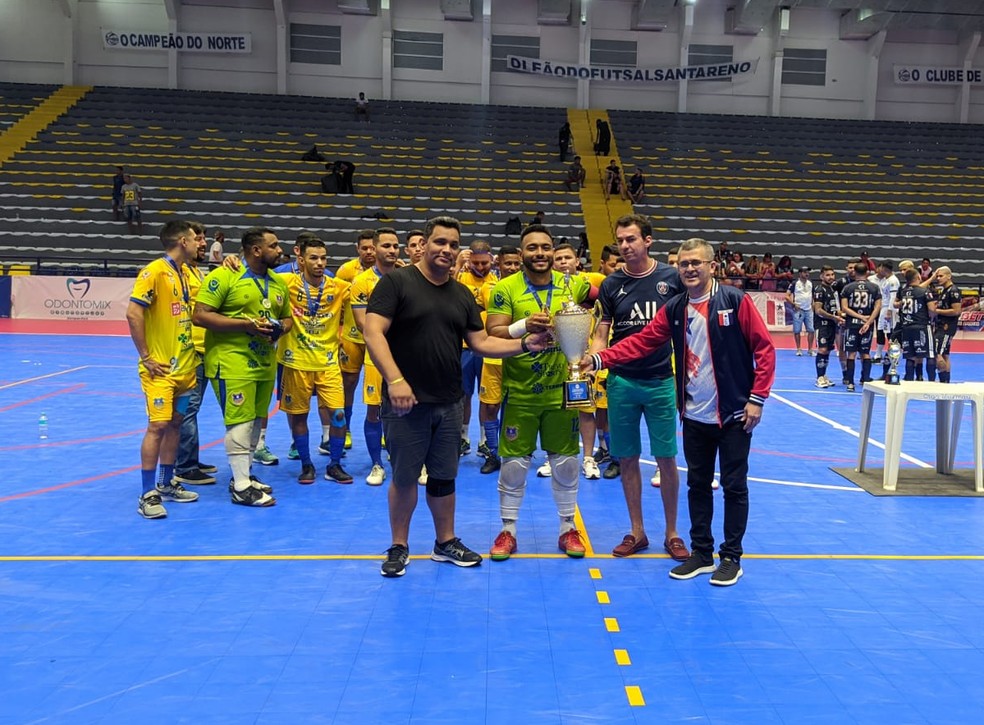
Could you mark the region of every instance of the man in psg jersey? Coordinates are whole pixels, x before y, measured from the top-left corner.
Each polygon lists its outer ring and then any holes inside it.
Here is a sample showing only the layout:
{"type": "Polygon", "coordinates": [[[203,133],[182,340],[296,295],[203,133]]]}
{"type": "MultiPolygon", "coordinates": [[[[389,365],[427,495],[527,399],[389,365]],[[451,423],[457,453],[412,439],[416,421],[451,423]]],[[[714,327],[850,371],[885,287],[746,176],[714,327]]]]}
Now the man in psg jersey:
{"type": "Polygon", "coordinates": [[[863,262],[857,262],[853,268],[854,281],[843,287],[840,300],[842,316],[846,319],[843,348],[847,355],[847,363],[845,377],[848,392],[855,391],[854,378],[856,367],[856,358],[860,354],[862,360],[861,383],[870,381],[871,362],[870,350],[874,333],[874,327],[878,319],[881,307],[881,292],[878,286],[868,279],[869,271],[868,266],[863,262]]]}
{"type": "MultiPolygon", "coordinates": [[[[690,554],[676,529],[679,485],[676,436],[675,395],[670,345],[664,344],[654,355],[613,367],[609,373],[607,385],[608,405],[617,414],[610,417],[611,453],[619,461],[623,491],[629,513],[631,531],[613,551],[615,557],[629,556],[649,547],[642,508],[640,459],[641,451],[640,421],[644,415],[652,454],[660,470],[661,492],[666,527],[663,547],[676,561],[685,561],[690,554]]],[[[648,218],[632,213],[616,220],[615,233],[624,267],[604,279],[599,292],[600,320],[594,331],[590,351],[596,352],[608,346],[609,334],[613,344],[641,330],[671,298],[685,291],[677,270],[668,264],[660,264],[649,255],[652,239],[652,228],[648,218]]]]}

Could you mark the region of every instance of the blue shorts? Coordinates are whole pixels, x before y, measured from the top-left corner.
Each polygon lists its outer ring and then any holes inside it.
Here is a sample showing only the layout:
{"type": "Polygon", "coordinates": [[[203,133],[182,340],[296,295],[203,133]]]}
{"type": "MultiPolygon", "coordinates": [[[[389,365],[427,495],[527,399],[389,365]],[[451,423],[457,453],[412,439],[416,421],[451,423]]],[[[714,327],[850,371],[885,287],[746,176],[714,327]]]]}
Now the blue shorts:
{"type": "Polygon", "coordinates": [[[465,398],[471,398],[481,377],[483,362],[483,357],[467,349],[463,349],[461,354],[462,384],[465,398]]]}
{"type": "Polygon", "coordinates": [[[793,320],[792,325],[794,334],[799,334],[805,325],[807,333],[814,333],[814,317],[813,310],[805,310],[796,308],[793,312],[793,320]]]}
{"type": "Polygon", "coordinates": [[[657,458],[674,458],[677,454],[677,441],[676,437],[677,415],[675,382],[673,378],[649,380],[628,379],[611,372],[608,378],[607,389],[609,409],[609,424],[611,440],[611,456],[616,457],[632,457],[641,455],[641,440],[640,421],[644,417],[649,434],[651,454],[657,458]]]}

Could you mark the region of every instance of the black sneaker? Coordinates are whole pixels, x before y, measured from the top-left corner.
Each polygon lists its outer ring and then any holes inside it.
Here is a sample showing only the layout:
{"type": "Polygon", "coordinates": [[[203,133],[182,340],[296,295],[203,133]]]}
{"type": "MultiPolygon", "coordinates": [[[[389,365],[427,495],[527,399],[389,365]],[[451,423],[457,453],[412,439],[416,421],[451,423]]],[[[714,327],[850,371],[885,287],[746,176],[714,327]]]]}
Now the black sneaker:
{"type": "Polygon", "coordinates": [[[234,487],[231,493],[231,501],[235,504],[252,507],[269,507],[276,504],[276,499],[252,485],[242,491],[238,491],[234,487]]]}
{"type": "Polygon", "coordinates": [[[492,452],[487,443],[481,443],[478,447],[476,451],[476,455],[484,458],[488,458],[493,455],[492,452]]]}
{"type": "Polygon", "coordinates": [[[399,544],[395,544],[386,551],[387,557],[381,567],[381,575],[385,577],[399,577],[404,575],[406,571],[406,567],[409,561],[409,552],[407,547],[399,544]]]}
{"type": "MultiPolygon", "coordinates": [[[[273,493],[273,488],[269,485],[261,481],[255,475],[250,475],[251,486],[268,495],[273,493]]],[[[228,487],[230,494],[235,490],[234,485],[234,480],[230,479],[228,487]]]]}
{"type": "Polygon", "coordinates": [[[339,463],[331,463],[326,467],[325,478],[327,480],[331,480],[341,484],[349,484],[353,483],[353,477],[345,471],[339,463]]]}
{"type": "Polygon", "coordinates": [[[488,456],[480,469],[480,474],[490,474],[501,469],[501,459],[496,455],[493,454],[488,456]]]}
{"type": "Polygon", "coordinates": [[[849,382],[847,383],[846,384],[846,388],[847,392],[855,392],[855,386],[853,383],[849,382]]]}
{"type": "Polygon", "coordinates": [[[739,561],[728,557],[722,557],[718,566],[710,578],[710,584],[718,586],[730,586],[736,584],[739,578],[744,574],[739,561]]]}
{"type": "Polygon", "coordinates": [[[459,456],[463,456],[470,452],[470,443],[467,439],[461,438],[459,446],[459,456]]]}
{"type": "Polygon", "coordinates": [[[212,475],[210,475],[199,468],[193,468],[188,471],[183,473],[175,473],[174,480],[180,483],[188,485],[210,485],[216,483],[216,478],[212,475]]]}
{"type": "Polygon", "coordinates": [[[709,561],[694,551],[687,560],[670,570],[669,577],[680,580],[690,579],[702,574],[715,572],[715,567],[712,559],[709,561]]]}
{"type": "Polygon", "coordinates": [[[206,464],[199,462],[197,466],[198,469],[207,474],[215,474],[218,470],[217,466],[209,464],[206,464]]]}
{"type": "Polygon", "coordinates": [[[318,452],[323,455],[331,455],[330,446],[330,441],[326,439],[321,442],[318,447],[318,452]]]}
{"type": "Polygon", "coordinates": [[[435,541],[435,546],[431,556],[432,560],[440,562],[449,562],[461,567],[469,567],[477,565],[482,562],[482,556],[471,550],[462,543],[457,537],[444,544],[440,544],[435,541]]]}
{"type": "Polygon", "coordinates": [[[620,476],[620,465],[618,461],[613,458],[602,474],[604,479],[613,479],[620,476]]]}
{"type": "Polygon", "coordinates": [[[302,470],[298,478],[298,482],[305,485],[314,483],[317,477],[315,465],[311,464],[302,464],[302,470]]]}
{"type": "Polygon", "coordinates": [[[595,461],[599,466],[603,464],[611,461],[610,451],[606,448],[600,447],[595,450],[593,458],[595,459],[595,461]]]}

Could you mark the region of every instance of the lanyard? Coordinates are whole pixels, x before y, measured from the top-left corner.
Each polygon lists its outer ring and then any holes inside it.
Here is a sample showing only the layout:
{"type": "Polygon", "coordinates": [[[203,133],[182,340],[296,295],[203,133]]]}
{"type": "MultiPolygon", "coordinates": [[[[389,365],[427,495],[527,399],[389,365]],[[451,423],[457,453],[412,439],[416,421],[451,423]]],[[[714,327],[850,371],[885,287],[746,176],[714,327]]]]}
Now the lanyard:
{"type": "Polygon", "coordinates": [[[305,294],[307,299],[308,311],[309,316],[313,318],[317,317],[321,302],[324,289],[324,278],[318,288],[318,292],[316,300],[312,300],[309,284],[302,274],[302,278],[305,294]]]}
{"type": "Polygon", "coordinates": [[[186,305],[190,303],[190,294],[188,286],[183,273],[174,260],[168,256],[163,257],[176,273],[181,286],[183,299],[186,305]]]}
{"type": "Polygon", "coordinates": [[[251,270],[247,270],[247,274],[252,280],[261,294],[261,304],[263,308],[270,309],[271,303],[268,298],[270,279],[268,276],[264,276],[265,285],[261,285],[256,275],[251,270]]]}
{"type": "Polygon", "coordinates": [[[551,310],[552,294],[553,296],[554,286],[552,276],[547,293],[546,304],[544,305],[537,291],[534,286],[524,274],[527,284],[527,292],[531,294],[541,310],[546,312],[549,314],[551,310]]]}

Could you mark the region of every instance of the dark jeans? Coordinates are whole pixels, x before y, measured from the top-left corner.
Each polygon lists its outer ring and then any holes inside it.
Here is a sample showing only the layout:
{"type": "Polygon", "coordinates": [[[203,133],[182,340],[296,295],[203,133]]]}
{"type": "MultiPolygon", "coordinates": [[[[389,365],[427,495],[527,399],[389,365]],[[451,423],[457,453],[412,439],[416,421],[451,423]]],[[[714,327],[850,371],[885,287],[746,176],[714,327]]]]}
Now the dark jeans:
{"type": "Polygon", "coordinates": [[[720,548],[719,555],[739,560],[742,554],[742,540],[747,526],[748,510],[747,476],[751,434],[745,432],[741,421],[730,422],[723,427],[684,419],[682,429],[683,447],[688,469],[687,479],[689,512],[691,520],[691,549],[709,562],[713,556],[714,544],[712,529],[714,501],[712,485],[715,459],[719,457],[721,486],[724,494],[724,541],[720,548]]]}
{"type": "Polygon", "coordinates": [[[199,362],[196,371],[196,386],[190,391],[189,402],[180,427],[179,442],[175,465],[175,475],[181,475],[190,472],[199,465],[199,435],[197,414],[200,409],[206,382],[203,362],[199,362]]]}

